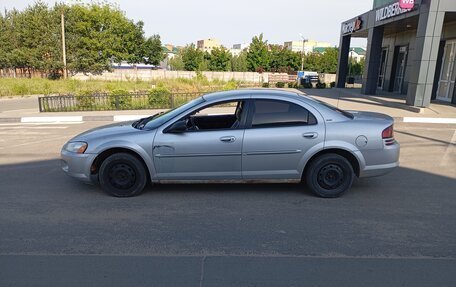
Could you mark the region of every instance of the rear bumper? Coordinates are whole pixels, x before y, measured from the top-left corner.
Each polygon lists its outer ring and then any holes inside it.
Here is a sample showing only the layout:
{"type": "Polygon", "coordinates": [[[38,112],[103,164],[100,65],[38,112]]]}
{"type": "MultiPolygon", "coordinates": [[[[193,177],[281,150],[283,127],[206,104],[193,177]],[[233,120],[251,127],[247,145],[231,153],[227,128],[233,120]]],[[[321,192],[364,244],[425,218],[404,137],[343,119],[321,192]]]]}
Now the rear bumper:
{"type": "Polygon", "coordinates": [[[64,172],[68,175],[81,181],[88,183],[93,183],[91,176],[90,168],[92,163],[96,158],[97,154],[79,154],[73,153],[63,150],[61,153],[61,167],[64,172]]]}
{"type": "Polygon", "coordinates": [[[392,171],[399,166],[400,146],[398,142],[394,142],[394,144],[387,146],[380,152],[379,156],[375,156],[375,160],[369,159],[368,161],[366,158],[366,165],[363,170],[360,171],[360,177],[372,177],[384,175],[392,171]]]}

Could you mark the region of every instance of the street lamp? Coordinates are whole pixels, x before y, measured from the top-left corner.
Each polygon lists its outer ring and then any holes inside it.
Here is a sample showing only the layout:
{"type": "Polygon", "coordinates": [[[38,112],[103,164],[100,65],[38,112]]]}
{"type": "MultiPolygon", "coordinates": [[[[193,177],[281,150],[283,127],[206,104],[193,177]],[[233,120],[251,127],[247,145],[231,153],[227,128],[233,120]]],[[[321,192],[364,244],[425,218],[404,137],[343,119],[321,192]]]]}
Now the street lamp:
{"type": "Polygon", "coordinates": [[[301,34],[299,34],[302,40],[302,44],[301,59],[301,71],[305,70],[304,69],[304,51],[305,43],[309,40],[307,39],[300,33],[301,34]]]}

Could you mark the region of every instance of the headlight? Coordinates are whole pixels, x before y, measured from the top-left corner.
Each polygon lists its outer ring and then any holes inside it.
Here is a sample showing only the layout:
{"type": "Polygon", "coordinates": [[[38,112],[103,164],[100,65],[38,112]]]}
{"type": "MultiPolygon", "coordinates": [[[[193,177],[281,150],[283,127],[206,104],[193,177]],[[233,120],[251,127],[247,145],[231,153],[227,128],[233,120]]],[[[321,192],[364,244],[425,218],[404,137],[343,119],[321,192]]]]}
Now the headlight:
{"type": "Polygon", "coordinates": [[[83,154],[86,150],[88,146],[89,145],[85,142],[70,142],[66,143],[63,149],[70,152],[81,154],[83,154]]]}

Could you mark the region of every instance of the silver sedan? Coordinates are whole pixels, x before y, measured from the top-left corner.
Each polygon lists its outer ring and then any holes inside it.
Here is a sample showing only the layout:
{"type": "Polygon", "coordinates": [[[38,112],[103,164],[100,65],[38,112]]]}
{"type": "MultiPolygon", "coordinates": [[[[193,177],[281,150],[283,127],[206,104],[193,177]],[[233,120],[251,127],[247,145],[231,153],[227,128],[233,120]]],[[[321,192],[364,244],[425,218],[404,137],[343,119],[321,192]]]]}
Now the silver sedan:
{"type": "Polygon", "coordinates": [[[253,89],[213,93],[205,95],[177,108],[132,122],[117,123],[87,131],[75,137],[65,144],[61,152],[63,170],[69,175],[86,182],[99,183],[103,190],[114,196],[123,197],[138,195],[148,182],[156,183],[247,182],[304,182],[311,191],[320,197],[338,197],[351,187],[354,177],[366,177],[383,175],[398,166],[400,148],[393,135],[393,118],[383,114],[367,112],[344,111],[299,93],[280,90],[253,89]]]}

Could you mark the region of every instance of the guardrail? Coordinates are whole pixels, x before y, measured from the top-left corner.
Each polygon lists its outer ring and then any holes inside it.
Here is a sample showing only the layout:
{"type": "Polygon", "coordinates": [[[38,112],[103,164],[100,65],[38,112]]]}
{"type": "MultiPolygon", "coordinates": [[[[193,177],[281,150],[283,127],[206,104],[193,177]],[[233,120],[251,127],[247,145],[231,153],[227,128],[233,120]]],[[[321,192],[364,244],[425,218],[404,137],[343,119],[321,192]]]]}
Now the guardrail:
{"type": "Polygon", "coordinates": [[[169,109],[183,104],[206,93],[205,92],[193,93],[163,93],[141,92],[116,95],[105,93],[95,93],[91,95],[71,95],[47,96],[38,98],[40,112],[61,112],[84,111],[124,110],[153,109],[169,109]]]}

